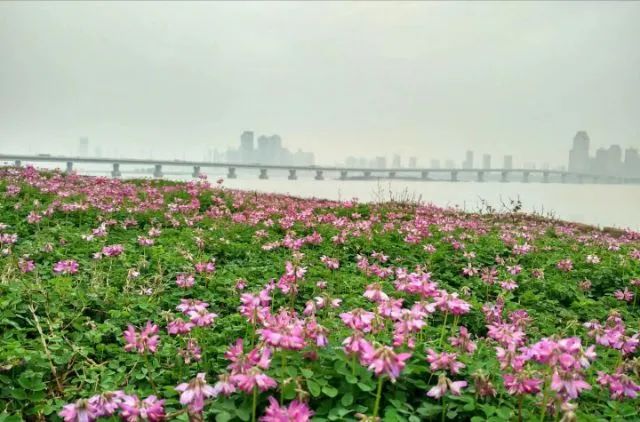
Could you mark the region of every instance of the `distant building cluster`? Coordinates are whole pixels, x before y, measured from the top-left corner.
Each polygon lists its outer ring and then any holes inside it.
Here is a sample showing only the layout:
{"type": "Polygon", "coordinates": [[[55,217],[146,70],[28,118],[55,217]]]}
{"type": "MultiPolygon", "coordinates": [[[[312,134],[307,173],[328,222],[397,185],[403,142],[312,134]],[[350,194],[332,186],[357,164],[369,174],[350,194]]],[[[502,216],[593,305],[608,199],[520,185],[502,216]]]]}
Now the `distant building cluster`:
{"type": "Polygon", "coordinates": [[[314,164],[315,158],[313,153],[300,150],[293,152],[282,146],[282,138],[278,135],[267,136],[263,135],[254,140],[254,131],[244,131],[240,137],[240,148],[227,150],[224,158],[217,154],[213,157],[215,161],[224,161],[232,163],[255,164],[288,165],[308,166],[314,164]]]}
{"type": "Polygon", "coordinates": [[[570,172],[591,174],[605,176],[630,177],[640,177],[640,155],[637,149],[633,148],[629,148],[625,149],[624,154],[620,145],[612,145],[607,148],[598,148],[593,156],[590,153],[590,140],[586,131],[578,131],[573,140],[573,146],[569,153],[569,163],[568,167],[570,172]]]}

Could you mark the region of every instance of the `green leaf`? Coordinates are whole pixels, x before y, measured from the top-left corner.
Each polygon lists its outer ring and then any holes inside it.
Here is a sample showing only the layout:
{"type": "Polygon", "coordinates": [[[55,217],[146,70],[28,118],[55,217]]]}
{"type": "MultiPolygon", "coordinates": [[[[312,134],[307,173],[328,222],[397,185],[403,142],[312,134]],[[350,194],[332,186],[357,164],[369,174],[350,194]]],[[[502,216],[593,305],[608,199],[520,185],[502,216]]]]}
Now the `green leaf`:
{"type": "Polygon", "coordinates": [[[301,371],[302,375],[306,378],[310,378],[313,376],[314,372],[311,370],[306,368],[302,368],[301,371]]]}
{"type": "Polygon", "coordinates": [[[370,384],[366,384],[361,382],[360,381],[357,385],[361,390],[367,392],[372,391],[374,390],[374,386],[370,384]]]}
{"type": "Polygon", "coordinates": [[[232,415],[224,410],[216,415],[216,422],[227,422],[231,420],[232,419],[232,415]]]}
{"type": "Polygon", "coordinates": [[[312,380],[307,380],[307,386],[312,396],[317,397],[320,395],[321,391],[320,385],[316,382],[312,380]]]}
{"type": "Polygon", "coordinates": [[[343,395],[341,399],[341,404],[346,407],[350,406],[353,402],[354,399],[353,394],[349,393],[347,393],[343,395]]]}
{"type": "Polygon", "coordinates": [[[334,398],[338,394],[338,390],[335,388],[329,385],[322,387],[322,392],[329,397],[334,398]]]}

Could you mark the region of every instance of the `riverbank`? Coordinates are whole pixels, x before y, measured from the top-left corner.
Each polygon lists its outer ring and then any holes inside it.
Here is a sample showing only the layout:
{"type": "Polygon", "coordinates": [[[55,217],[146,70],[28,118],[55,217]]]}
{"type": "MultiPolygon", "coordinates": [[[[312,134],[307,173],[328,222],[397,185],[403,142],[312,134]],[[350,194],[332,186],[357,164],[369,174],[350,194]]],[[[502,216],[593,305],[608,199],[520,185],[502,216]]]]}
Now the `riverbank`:
{"type": "Polygon", "coordinates": [[[0,168],[0,326],[0,417],[4,420],[90,420],[111,415],[152,420],[273,420],[278,415],[296,420],[367,420],[412,421],[454,419],[473,420],[634,419],[637,415],[639,322],[640,232],[611,230],[524,214],[516,208],[507,213],[471,213],[412,202],[412,196],[400,196],[391,201],[366,203],[304,198],[231,189],[204,179],[188,182],[106,179],[24,169],[0,168]]]}

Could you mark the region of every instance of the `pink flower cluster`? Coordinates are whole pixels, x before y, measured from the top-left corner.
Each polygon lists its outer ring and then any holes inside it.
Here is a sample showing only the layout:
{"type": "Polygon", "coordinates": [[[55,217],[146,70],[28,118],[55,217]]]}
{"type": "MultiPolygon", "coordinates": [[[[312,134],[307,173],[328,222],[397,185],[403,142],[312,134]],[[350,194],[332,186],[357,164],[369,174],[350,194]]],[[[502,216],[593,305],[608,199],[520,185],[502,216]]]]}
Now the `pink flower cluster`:
{"type": "Polygon", "coordinates": [[[122,420],[129,422],[136,422],[142,420],[152,422],[159,422],[165,420],[164,400],[159,399],[153,395],[141,400],[135,395],[128,395],[121,391],[108,392],[96,395],[88,399],[81,399],[73,403],[65,405],[58,414],[66,422],[91,422],[96,420],[101,417],[110,417],[118,413],[122,420]]]}

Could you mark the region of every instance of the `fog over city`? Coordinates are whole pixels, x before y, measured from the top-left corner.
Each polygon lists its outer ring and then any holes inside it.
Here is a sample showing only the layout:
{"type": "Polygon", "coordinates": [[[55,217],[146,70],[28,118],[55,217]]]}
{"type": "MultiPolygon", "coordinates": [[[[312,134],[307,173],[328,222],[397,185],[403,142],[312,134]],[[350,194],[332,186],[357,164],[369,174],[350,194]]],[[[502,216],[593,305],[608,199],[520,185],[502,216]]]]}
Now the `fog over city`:
{"type": "Polygon", "coordinates": [[[239,145],[241,132],[252,129],[258,135],[279,135],[287,149],[314,152],[316,163],[335,164],[350,156],[417,157],[419,167],[433,159],[462,161],[466,150],[474,150],[477,162],[485,152],[501,163],[503,154],[513,154],[515,162],[566,166],[572,139],[578,130],[587,130],[593,148],[617,144],[623,148],[640,147],[640,48],[640,4],[633,2],[508,2],[494,3],[376,2],[138,3],[67,2],[1,2],[0,7],[0,148],[6,152],[77,155],[79,137],[89,137],[91,156],[99,145],[103,156],[159,157],[202,160],[215,149],[221,152],[239,145]]]}
{"type": "Polygon", "coordinates": [[[592,224],[640,228],[636,213],[640,205],[640,2],[100,2],[0,2],[0,164],[31,165],[100,176],[165,178],[188,180],[201,175],[225,179],[225,187],[337,199],[353,198],[368,201],[403,195],[440,205],[476,210],[489,206],[504,210],[520,206],[524,210],[592,224]]]}

